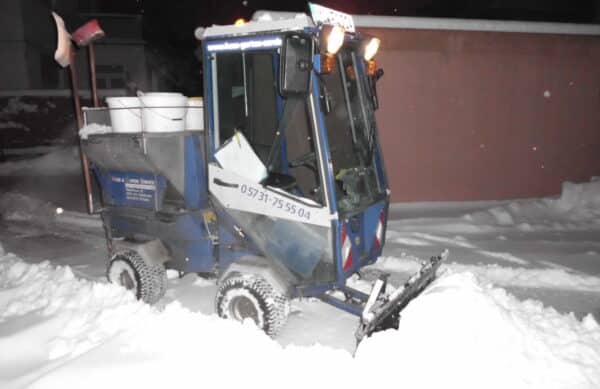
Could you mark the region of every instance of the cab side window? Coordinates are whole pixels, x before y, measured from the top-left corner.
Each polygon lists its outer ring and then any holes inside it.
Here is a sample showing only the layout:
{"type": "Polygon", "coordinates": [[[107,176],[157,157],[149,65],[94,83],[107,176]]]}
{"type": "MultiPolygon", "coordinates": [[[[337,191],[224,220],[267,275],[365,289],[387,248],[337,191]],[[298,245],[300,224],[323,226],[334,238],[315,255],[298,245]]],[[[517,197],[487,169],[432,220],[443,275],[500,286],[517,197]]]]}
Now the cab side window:
{"type": "Polygon", "coordinates": [[[278,125],[276,89],[273,52],[250,52],[246,53],[221,53],[216,56],[217,66],[217,78],[219,138],[221,144],[231,137],[236,130],[242,132],[262,162],[266,164],[268,156],[278,125]]]}

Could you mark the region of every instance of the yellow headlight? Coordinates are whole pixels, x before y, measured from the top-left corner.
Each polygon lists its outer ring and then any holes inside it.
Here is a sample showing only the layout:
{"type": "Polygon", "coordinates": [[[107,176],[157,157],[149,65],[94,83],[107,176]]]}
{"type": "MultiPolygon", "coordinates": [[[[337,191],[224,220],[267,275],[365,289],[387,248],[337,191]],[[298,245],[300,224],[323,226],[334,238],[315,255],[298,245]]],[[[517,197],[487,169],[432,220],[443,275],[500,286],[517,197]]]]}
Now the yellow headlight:
{"type": "Polygon", "coordinates": [[[380,39],[374,37],[370,39],[370,40],[367,44],[364,49],[364,58],[366,61],[370,61],[376,54],[379,48],[381,42],[380,39]]]}
{"type": "Polygon", "coordinates": [[[342,27],[338,26],[333,26],[327,38],[327,52],[333,55],[337,53],[343,44],[344,40],[345,31],[342,27]]]}

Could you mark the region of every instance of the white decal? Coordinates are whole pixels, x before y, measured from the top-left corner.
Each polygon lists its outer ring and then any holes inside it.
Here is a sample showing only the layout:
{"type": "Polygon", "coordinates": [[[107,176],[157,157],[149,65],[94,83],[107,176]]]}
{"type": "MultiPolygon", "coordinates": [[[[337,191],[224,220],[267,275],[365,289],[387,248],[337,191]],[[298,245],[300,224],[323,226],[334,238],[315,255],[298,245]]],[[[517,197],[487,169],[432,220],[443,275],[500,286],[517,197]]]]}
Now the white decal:
{"type": "Polygon", "coordinates": [[[209,190],[227,208],[259,214],[321,226],[330,227],[332,218],[327,208],[309,199],[296,196],[286,192],[280,192],[276,188],[267,187],[252,182],[236,174],[218,167],[213,164],[209,164],[209,190]]]}
{"type": "Polygon", "coordinates": [[[154,194],[156,190],[156,186],[154,181],[150,180],[134,178],[129,178],[124,182],[126,199],[128,200],[148,202],[152,202],[154,198],[154,194]]]}

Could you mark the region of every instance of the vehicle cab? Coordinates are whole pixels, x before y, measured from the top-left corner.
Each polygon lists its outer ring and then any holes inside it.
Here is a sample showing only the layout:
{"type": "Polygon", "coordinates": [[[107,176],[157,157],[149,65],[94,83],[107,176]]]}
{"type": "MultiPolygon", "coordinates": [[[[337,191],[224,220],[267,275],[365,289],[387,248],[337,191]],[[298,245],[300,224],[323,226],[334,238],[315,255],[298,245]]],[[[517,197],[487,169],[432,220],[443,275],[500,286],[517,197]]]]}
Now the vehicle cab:
{"type": "Polygon", "coordinates": [[[198,30],[195,35],[202,41],[205,99],[205,121],[208,164],[208,188],[212,202],[220,218],[230,218],[235,230],[252,244],[241,251],[222,249],[220,255],[222,267],[251,251],[264,255],[289,278],[291,296],[316,296],[333,287],[343,287],[347,278],[365,265],[373,263],[381,253],[384,242],[390,193],[381,152],[375,114],[378,105],[376,83],[383,72],[377,69],[374,59],[379,43],[379,39],[356,32],[350,21],[332,22],[316,17],[314,10],[312,19],[305,15],[259,13],[251,22],[233,26],[215,26],[198,30]]]}

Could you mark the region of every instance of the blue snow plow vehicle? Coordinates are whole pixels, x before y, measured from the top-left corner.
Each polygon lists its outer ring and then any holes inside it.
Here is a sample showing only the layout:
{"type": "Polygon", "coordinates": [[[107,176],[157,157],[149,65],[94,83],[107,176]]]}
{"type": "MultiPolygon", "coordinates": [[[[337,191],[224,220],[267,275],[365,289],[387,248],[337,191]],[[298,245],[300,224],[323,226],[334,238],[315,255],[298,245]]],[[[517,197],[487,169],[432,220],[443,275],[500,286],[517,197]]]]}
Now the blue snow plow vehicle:
{"type": "Polygon", "coordinates": [[[432,281],[444,254],[430,260],[401,287],[387,294],[385,275],[377,279],[370,294],[349,287],[345,281],[381,255],[385,240],[390,195],[374,114],[378,106],[376,83],[384,71],[377,69],[374,59],[380,40],[355,32],[351,18],[342,14],[337,21],[319,16],[321,7],[311,5],[313,17],[301,14],[290,16],[264,13],[256,20],[236,26],[215,26],[195,31],[202,44],[204,87],[203,128],[194,128],[190,114],[195,107],[181,107],[177,94],[149,94],[139,97],[140,106],[120,101],[123,107],[85,108],[86,133],[81,142],[102,193],[102,216],[107,234],[110,258],[107,272],[108,280],[132,290],[140,300],[153,304],[166,293],[166,268],[218,278],[215,308],[220,316],[237,320],[252,318],[268,335],[275,335],[286,322],[291,298],[315,297],[360,317],[357,340],[377,330],[398,326],[400,310],[432,281]],[[111,125],[113,130],[93,131],[101,125],[111,125]],[[120,120],[131,114],[130,121],[120,120]]]}

